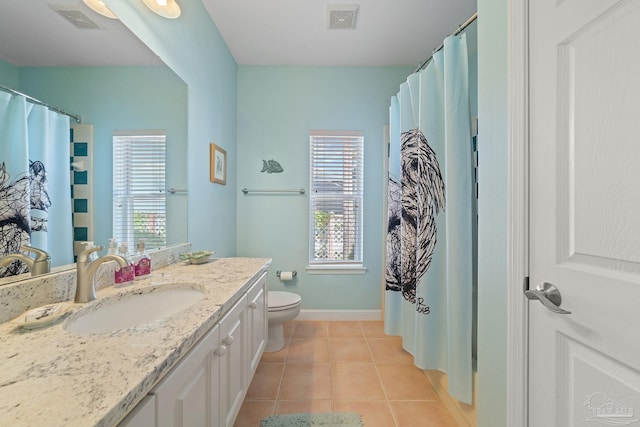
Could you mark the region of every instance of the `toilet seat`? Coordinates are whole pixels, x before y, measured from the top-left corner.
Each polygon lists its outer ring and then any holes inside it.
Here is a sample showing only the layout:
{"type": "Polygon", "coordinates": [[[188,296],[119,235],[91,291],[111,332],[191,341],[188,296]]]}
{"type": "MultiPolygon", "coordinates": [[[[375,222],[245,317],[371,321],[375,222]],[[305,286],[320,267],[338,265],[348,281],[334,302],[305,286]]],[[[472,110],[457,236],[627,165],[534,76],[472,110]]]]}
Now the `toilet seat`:
{"type": "Polygon", "coordinates": [[[300,295],[295,294],[290,292],[276,291],[268,291],[268,311],[272,312],[276,311],[280,311],[287,310],[300,304],[301,299],[300,295]]]}

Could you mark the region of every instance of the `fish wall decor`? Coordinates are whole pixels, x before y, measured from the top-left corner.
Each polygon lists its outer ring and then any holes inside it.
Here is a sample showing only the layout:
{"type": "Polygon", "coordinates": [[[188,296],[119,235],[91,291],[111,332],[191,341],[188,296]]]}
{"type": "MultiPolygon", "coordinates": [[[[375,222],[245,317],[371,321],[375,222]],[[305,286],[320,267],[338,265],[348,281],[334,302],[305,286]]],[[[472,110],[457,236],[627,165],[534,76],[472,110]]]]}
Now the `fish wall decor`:
{"type": "Polygon", "coordinates": [[[283,168],[279,163],[278,161],[272,159],[270,160],[263,160],[263,167],[261,171],[262,172],[266,172],[270,174],[273,173],[279,173],[283,172],[283,168]]]}

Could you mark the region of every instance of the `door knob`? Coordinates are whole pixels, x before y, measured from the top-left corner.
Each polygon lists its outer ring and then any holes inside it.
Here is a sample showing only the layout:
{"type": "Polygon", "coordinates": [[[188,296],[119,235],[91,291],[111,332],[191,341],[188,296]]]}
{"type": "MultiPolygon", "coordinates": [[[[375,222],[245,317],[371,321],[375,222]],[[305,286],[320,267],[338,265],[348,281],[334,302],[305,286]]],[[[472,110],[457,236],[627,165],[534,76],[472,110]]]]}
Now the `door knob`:
{"type": "Polygon", "coordinates": [[[524,293],[529,300],[538,300],[547,308],[553,312],[559,314],[571,314],[571,312],[560,308],[562,300],[559,290],[552,284],[545,282],[534,290],[526,290],[524,293]]]}

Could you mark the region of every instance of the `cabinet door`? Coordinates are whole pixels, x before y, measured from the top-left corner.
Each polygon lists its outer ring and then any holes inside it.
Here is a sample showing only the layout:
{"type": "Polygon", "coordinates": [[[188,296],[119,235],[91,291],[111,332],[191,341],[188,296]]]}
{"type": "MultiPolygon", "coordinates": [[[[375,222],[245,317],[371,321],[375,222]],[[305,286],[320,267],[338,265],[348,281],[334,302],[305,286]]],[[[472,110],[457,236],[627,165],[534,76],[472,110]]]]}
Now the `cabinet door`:
{"type": "Polygon", "coordinates": [[[224,359],[228,348],[220,342],[219,331],[219,326],[216,326],[216,346],[211,355],[211,373],[210,377],[211,389],[210,403],[211,425],[213,427],[222,427],[222,423],[221,396],[222,395],[220,391],[223,384],[221,373],[224,365],[224,359]]]}
{"type": "Polygon", "coordinates": [[[215,394],[212,390],[212,355],[218,339],[218,327],[214,327],[172,370],[153,391],[156,398],[157,410],[157,427],[207,427],[212,425],[212,404],[215,394]]]}
{"type": "Polygon", "coordinates": [[[118,427],[156,427],[155,408],[155,396],[151,395],[147,395],[143,399],[118,425],[118,427]]]}
{"type": "Polygon", "coordinates": [[[266,271],[256,282],[248,292],[247,328],[249,361],[250,363],[248,376],[246,380],[247,387],[250,383],[252,377],[256,370],[263,352],[266,345],[267,332],[268,328],[267,323],[266,278],[266,271]]]}
{"type": "Polygon", "coordinates": [[[247,364],[246,335],[246,314],[247,300],[245,295],[222,319],[219,324],[220,332],[220,342],[226,349],[224,355],[219,358],[220,378],[220,425],[227,427],[232,426],[242,404],[246,390],[245,380],[247,376],[246,370],[247,364]]]}

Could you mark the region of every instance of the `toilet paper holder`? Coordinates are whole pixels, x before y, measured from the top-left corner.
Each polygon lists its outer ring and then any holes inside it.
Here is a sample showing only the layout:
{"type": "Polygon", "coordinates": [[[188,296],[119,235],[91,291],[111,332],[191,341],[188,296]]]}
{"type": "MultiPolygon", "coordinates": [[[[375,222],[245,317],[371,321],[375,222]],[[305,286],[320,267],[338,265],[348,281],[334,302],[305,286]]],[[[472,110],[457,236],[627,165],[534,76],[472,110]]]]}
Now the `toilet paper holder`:
{"type": "MultiPolygon", "coordinates": [[[[297,271],[293,270],[292,272],[292,276],[294,279],[297,275],[297,271]]],[[[277,272],[276,270],[276,275],[279,279],[281,275],[281,271],[279,270],[277,272]]]]}

